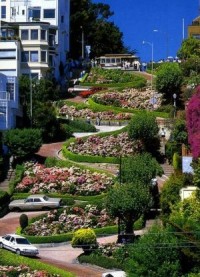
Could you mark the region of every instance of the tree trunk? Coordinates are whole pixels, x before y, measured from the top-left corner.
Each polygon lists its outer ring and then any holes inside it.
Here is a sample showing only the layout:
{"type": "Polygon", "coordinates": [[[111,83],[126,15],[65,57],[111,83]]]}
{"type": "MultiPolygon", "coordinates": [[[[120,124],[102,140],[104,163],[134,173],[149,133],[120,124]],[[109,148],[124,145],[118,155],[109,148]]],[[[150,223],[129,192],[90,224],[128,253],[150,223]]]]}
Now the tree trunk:
{"type": "Polygon", "coordinates": [[[134,238],[134,234],[133,225],[134,222],[133,221],[132,215],[131,214],[126,217],[125,226],[125,238],[126,242],[133,242],[134,238]]]}

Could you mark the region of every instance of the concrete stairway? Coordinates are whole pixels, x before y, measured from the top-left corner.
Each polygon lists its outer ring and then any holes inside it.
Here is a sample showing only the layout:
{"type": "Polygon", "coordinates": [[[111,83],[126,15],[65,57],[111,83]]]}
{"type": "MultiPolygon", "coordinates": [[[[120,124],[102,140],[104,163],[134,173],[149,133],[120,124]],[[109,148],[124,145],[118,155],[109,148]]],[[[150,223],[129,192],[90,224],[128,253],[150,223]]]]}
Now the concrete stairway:
{"type": "Polygon", "coordinates": [[[7,171],[7,175],[4,181],[0,182],[0,190],[7,191],[9,190],[9,183],[13,178],[14,180],[15,172],[13,168],[9,168],[8,173],[7,171]]]}

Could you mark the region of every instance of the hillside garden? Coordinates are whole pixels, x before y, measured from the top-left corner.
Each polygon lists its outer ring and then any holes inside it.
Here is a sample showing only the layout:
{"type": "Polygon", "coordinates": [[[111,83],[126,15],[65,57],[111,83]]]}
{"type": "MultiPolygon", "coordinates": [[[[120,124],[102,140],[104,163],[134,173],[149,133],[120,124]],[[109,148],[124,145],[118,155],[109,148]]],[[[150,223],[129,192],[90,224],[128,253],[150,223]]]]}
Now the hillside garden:
{"type": "MultiPolygon", "coordinates": [[[[153,97],[145,87],[146,83],[141,77],[129,76],[110,71],[103,71],[99,69],[89,74],[85,84],[102,86],[102,90],[98,90],[83,103],[74,103],[73,99],[58,102],[54,104],[61,122],[70,126],[81,126],[81,122],[89,126],[96,122],[97,115],[102,119],[100,124],[113,123],[128,125],[121,130],[109,133],[97,134],[83,138],[71,138],[64,143],[62,151],[65,160],[47,159],[45,165],[37,163],[26,163],[16,168],[16,178],[10,185],[12,199],[18,199],[32,193],[44,193],[51,196],[62,197],[66,207],[46,214],[29,221],[29,225],[23,230],[17,230],[27,236],[33,243],[76,241],[76,230],[82,230],[81,240],[84,246],[87,237],[87,242],[89,251],[79,257],[79,261],[95,264],[107,268],[119,268],[125,270],[131,276],[176,276],[193,277],[199,270],[198,240],[198,213],[195,213],[195,205],[199,204],[198,196],[181,204],[179,193],[179,189],[187,185],[189,181],[193,184],[192,177],[182,174],[178,166],[175,173],[164,185],[160,192],[152,185],[151,180],[163,172],[157,160],[161,158],[159,154],[160,140],[156,116],[167,117],[171,115],[162,111],[162,95],[158,93],[154,94],[157,98],[157,106],[152,108],[150,99],[153,97]],[[107,234],[119,234],[122,238],[117,243],[106,245],[91,245],[94,240],[94,234],[87,234],[84,230],[89,228],[93,229],[96,237],[107,234]],[[146,221],[152,216],[150,209],[163,208],[156,225],[140,238],[134,235],[134,230],[145,228],[146,221]],[[115,164],[119,174],[117,175],[106,170],[99,170],[91,165],[94,163],[108,163],[115,164]],[[89,124],[85,122],[88,114],[92,120],[89,124]],[[187,230],[196,232],[190,236],[185,234],[187,230]],[[164,243],[168,247],[163,247],[164,243]]],[[[180,150],[180,143],[186,140],[186,131],[180,121],[174,127],[172,132],[175,145],[169,156],[180,150]]],[[[197,170],[200,165],[196,164],[197,170]]]]}

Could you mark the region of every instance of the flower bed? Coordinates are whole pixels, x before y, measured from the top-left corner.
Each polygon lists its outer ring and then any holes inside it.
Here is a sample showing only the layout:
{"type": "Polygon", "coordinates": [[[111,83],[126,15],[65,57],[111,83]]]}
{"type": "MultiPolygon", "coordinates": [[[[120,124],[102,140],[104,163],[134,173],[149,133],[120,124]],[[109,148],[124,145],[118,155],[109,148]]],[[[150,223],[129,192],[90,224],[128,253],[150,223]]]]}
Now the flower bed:
{"type": "Polygon", "coordinates": [[[117,114],[111,111],[95,112],[94,113],[91,109],[85,108],[87,109],[81,109],[79,110],[72,106],[69,106],[65,105],[60,109],[59,113],[60,115],[64,115],[70,117],[77,118],[81,118],[86,119],[87,115],[88,117],[89,115],[90,119],[96,120],[98,116],[101,120],[110,120],[108,121],[115,120],[128,120],[131,118],[132,114],[128,113],[117,113],[117,114]]]}
{"type": "Polygon", "coordinates": [[[36,221],[30,225],[25,229],[25,234],[32,236],[47,236],[67,233],[81,228],[100,228],[111,225],[114,225],[114,223],[108,215],[105,209],[100,209],[95,206],[91,205],[86,205],[85,208],[75,207],[68,208],[64,209],[62,213],[57,210],[51,211],[40,220],[36,221]]]}
{"type": "Polygon", "coordinates": [[[77,138],[75,142],[71,142],[67,149],[71,152],[77,154],[82,155],[101,156],[106,157],[110,157],[129,156],[134,155],[139,152],[143,149],[142,144],[140,141],[133,141],[128,138],[128,133],[126,132],[122,132],[116,136],[112,135],[104,137],[96,136],[98,135],[91,136],[89,137],[85,140],[81,138],[77,138]]]}
{"type": "Polygon", "coordinates": [[[109,177],[105,174],[82,169],[74,166],[67,168],[62,168],[54,167],[48,168],[40,164],[27,163],[25,173],[24,171],[24,176],[19,184],[15,187],[15,192],[45,193],[69,193],[75,195],[96,195],[101,193],[107,191],[109,187],[113,185],[113,178],[109,177]]]}
{"type": "Polygon", "coordinates": [[[10,276],[27,277],[57,277],[61,276],[57,274],[51,274],[43,270],[31,270],[28,266],[24,265],[16,266],[1,266],[0,264],[0,276],[5,277],[10,276]]]}
{"type": "Polygon", "coordinates": [[[132,89],[126,89],[119,93],[120,92],[108,92],[92,96],[92,99],[97,103],[105,105],[111,105],[123,108],[136,109],[152,109],[153,105],[153,101],[154,103],[154,108],[157,108],[161,106],[161,94],[159,94],[154,91],[152,91],[148,89],[144,91],[134,89],[130,88],[132,89]]]}

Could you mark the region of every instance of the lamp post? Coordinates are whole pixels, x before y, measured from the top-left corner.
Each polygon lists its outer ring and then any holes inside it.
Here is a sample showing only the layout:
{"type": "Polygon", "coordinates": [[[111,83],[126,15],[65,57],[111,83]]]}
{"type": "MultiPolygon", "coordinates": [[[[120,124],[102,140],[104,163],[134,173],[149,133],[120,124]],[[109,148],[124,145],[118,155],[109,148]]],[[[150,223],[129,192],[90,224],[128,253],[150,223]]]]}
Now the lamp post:
{"type": "Polygon", "coordinates": [[[176,102],[177,94],[175,93],[173,94],[174,104],[174,119],[176,115],[176,102]]]}
{"type": "Polygon", "coordinates": [[[81,37],[82,36],[81,40],[82,46],[82,59],[84,59],[84,33],[83,26],[80,27],[82,31],[81,37]]]}
{"type": "Polygon", "coordinates": [[[147,44],[151,46],[151,92],[153,95],[153,110],[154,108],[155,101],[154,97],[153,86],[153,66],[154,52],[154,47],[152,42],[144,41],[143,40],[143,44],[147,44]]]}
{"type": "Polygon", "coordinates": [[[32,80],[37,78],[38,80],[38,75],[37,75],[33,77],[32,77],[30,73],[30,125],[32,129],[32,125],[33,111],[33,94],[32,96],[33,92],[33,87],[32,80]]]}
{"type": "Polygon", "coordinates": [[[157,29],[154,29],[153,32],[158,32],[165,35],[166,37],[166,60],[168,58],[169,54],[169,37],[167,32],[163,32],[157,29]]]}

